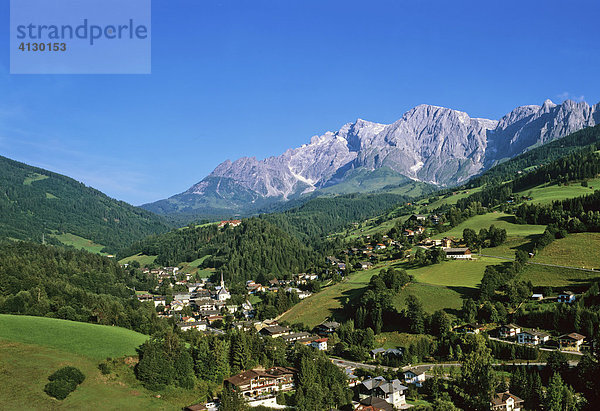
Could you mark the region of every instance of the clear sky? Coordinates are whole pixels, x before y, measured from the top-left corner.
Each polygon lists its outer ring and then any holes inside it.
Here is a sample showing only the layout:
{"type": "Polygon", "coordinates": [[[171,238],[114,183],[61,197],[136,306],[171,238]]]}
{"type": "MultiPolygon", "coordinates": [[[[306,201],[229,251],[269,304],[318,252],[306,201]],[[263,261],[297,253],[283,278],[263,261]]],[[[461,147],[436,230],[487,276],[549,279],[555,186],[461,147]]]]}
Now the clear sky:
{"type": "Polygon", "coordinates": [[[583,99],[592,104],[600,102],[600,5],[598,1],[380,1],[274,0],[270,1],[154,0],[152,7],[152,75],[8,75],[8,1],[1,2],[0,59],[0,155],[66,174],[115,197],[137,205],[177,194],[205,177],[220,162],[246,155],[262,158],[308,142],[311,137],[359,118],[386,123],[394,122],[411,107],[425,102],[465,111],[472,116],[497,119],[518,105],[540,104],[545,100],[583,99]]]}

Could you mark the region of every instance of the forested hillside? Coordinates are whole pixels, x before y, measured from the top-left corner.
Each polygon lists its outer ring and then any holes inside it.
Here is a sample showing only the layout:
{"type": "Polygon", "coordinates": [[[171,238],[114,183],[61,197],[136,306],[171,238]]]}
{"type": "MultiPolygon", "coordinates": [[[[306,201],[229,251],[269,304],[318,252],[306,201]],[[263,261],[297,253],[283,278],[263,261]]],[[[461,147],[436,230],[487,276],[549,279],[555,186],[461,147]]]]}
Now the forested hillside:
{"type": "Polygon", "coordinates": [[[134,289],[149,289],[148,277],[135,278],[131,272],[122,269],[115,260],[86,252],[30,243],[5,241],[0,244],[0,313],[42,316],[125,327],[144,333],[150,333],[159,329],[159,320],[152,305],[143,305],[133,298],[134,289]]]}
{"type": "Polygon", "coordinates": [[[136,254],[157,255],[155,262],[161,265],[170,266],[185,262],[190,262],[203,257],[208,256],[202,263],[204,267],[215,268],[223,272],[228,282],[240,282],[266,275],[278,275],[302,272],[320,263],[319,256],[294,237],[269,222],[256,218],[245,220],[237,227],[226,227],[220,228],[215,224],[197,227],[193,225],[164,234],[150,237],[122,251],[119,257],[125,257],[136,254]]]}
{"type": "Polygon", "coordinates": [[[147,211],[113,199],[96,190],[68,177],[11,160],[0,156],[0,237],[26,240],[41,241],[42,235],[52,233],[71,233],[106,246],[106,251],[112,252],[148,235],[167,231],[169,227],[164,219],[147,211]]]}
{"type": "Polygon", "coordinates": [[[356,222],[381,214],[394,207],[409,200],[406,196],[391,194],[351,194],[343,196],[315,198],[299,206],[279,213],[265,214],[262,218],[293,234],[304,241],[310,242],[314,244],[318,243],[323,236],[344,229],[349,223],[356,222]]]}
{"type": "Polygon", "coordinates": [[[590,145],[600,143],[600,125],[597,126],[586,128],[569,135],[563,138],[538,147],[505,162],[495,166],[481,175],[470,180],[466,185],[468,187],[477,187],[489,183],[497,183],[513,179],[517,173],[527,169],[549,163],[566,155],[590,145]]]}

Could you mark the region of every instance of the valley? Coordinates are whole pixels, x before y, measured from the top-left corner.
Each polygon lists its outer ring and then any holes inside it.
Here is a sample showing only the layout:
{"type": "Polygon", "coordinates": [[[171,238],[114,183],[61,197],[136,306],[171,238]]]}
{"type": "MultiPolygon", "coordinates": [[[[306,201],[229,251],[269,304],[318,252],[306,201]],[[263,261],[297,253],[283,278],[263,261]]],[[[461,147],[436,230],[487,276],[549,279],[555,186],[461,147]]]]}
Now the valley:
{"type": "MultiPolygon", "coordinates": [[[[349,404],[354,393],[347,384],[365,384],[369,371],[355,364],[391,367],[385,377],[406,383],[406,403],[427,408],[437,401],[430,388],[415,386],[405,373],[421,364],[455,364],[468,369],[470,353],[477,352],[491,363],[532,361],[545,364],[541,371],[489,370],[489,377],[505,385],[522,373],[548,387],[555,372],[581,395],[592,398],[579,376],[581,365],[559,368],[563,360],[597,364],[591,347],[600,323],[599,197],[600,177],[600,125],[564,136],[562,157],[545,156],[547,145],[535,147],[476,176],[448,188],[422,183],[388,168],[346,170],[346,179],[322,187],[307,196],[290,197],[287,203],[261,203],[241,218],[208,218],[190,205],[164,204],[168,219],[111,199],[65,177],[4,159],[4,181],[17,186],[8,198],[21,205],[6,212],[19,218],[0,220],[7,234],[0,244],[0,329],[3,395],[10,407],[81,408],[83,404],[103,409],[102,398],[119,407],[177,409],[191,404],[220,401],[225,410],[254,405],[312,407],[305,393],[312,385],[301,377],[310,373],[328,389],[315,394],[314,404],[349,404]],[[76,366],[87,378],[63,400],[54,400],[44,392],[48,376],[64,365],[76,366]],[[241,400],[231,386],[243,391],[241,379],[246,373],[280,381],[281,392],[249,393],[241,400]],[[324,371],[320,376],[310,367],[316,362],[324,371]]],[[[461,396],[469,387],[449,371],[423,377],[436,382],[452,401],[469,410],[477,393],[461,396]]],[[[325,135],[312,144],[342,144],[325,135]]],[[[365,138],[377,138],[363,121],[365,138]]],[[[411,113],[416,116],[436,109],[422,108],[411,113]]],[[[224,205],[216,201],[213,211],[224,205]]]]}

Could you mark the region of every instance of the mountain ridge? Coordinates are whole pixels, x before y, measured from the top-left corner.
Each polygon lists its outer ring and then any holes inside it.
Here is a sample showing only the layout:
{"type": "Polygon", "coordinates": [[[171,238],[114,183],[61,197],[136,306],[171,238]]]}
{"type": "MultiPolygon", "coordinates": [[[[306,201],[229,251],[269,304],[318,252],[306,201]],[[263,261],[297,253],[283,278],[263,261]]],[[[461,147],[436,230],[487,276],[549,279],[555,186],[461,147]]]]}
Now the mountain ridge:
{"type": "Polygon", "coordinates": [[[227,160],[218,165],[208,176],[182,193],[160,201],[143,205],[148,210],[160,213],[177,213],[183,210],[200,212],[204,209],[242,212],[250,208],[257,209],[259,205],[294,199],[342,183],[356,169],[371,171],[386,167],[401,175],[417,181],[443,186],[459,184],[504,160],[522,153],[533,147],[565,136],[575,131],[600,123],[600,103],[590,106],[586,103],[567,100],[560,104],[547,100],[541,105],[529,105],[517,107],[498,120],[471,117],[465,112],[433,105],[421,104],[404,113],[401,118],[389,125],[360,119],[345,124],[337,131],[330,131],[312,137],[309,143],[286,150],[283,154],[259,160],[254,157],[243,157],[233,161],[227,160]]]}
{"type": "Polygon", "coordinates": [[[162,217],[119,200],[114,199],[95,189],[66,176],[0,156],[0,236],[19,240],[52,241],[51,233],[70,233],[106,246],[106,251],[113,253],[141,237],[168,231],[172,226],[162,217]]]}

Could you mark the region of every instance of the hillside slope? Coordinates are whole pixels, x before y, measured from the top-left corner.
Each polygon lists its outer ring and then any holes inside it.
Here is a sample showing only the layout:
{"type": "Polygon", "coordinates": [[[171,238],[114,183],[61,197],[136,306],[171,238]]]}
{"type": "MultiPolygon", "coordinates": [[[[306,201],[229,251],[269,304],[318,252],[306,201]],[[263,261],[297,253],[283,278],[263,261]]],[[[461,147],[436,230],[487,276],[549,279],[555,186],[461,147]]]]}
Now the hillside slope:
{"type": "Polygon", "coordinates": [[[68,177],[42,169],[34,167],[0,156],[0,237],[37,241],[41,241],[43,233],[71,233],[105,246],[112,253],[138,239],[148,235],[167,231],[170,227],[162,218],[150,212],[113,199],[96,190],[68,177]]]}
{"type": "Polygon", "coordinates": [[[6,315],[0,315],[0,395],[3,409],[42,409],[47,410],[70,409],[164,409],[177,410],[194,401],[193,398],[172,397],[167,400],[155,398],[154,394],[146,390],[134,379],[132,368],[123,368],[119,378],[103,376],[98,368],[99,362],[109,357],[136,356],[136,348],[146,340],[148,336],[121,328],[88,324],[48,318],[6,315]],[[58,369],[67,365],[76,367],[82,371],[86,377],[85,381],[62,402],[47,396],[43,390],[48,376],[58,369]]]}

